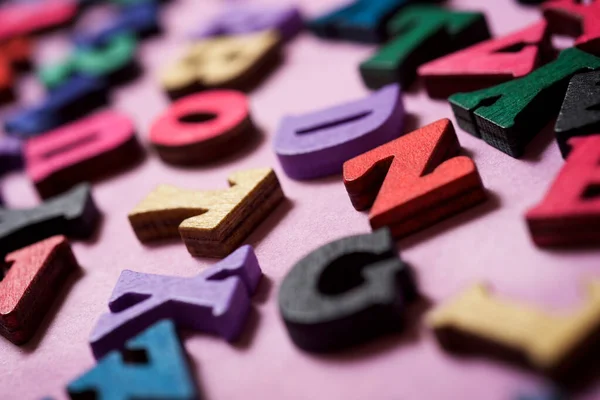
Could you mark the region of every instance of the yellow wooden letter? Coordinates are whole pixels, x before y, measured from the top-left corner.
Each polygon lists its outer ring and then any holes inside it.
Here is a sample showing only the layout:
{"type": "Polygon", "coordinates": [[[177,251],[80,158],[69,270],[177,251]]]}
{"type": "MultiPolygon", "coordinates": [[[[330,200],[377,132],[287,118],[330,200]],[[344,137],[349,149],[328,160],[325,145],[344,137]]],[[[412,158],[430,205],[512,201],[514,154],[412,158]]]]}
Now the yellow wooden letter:
{"type": "Polygon", "coordinates": [[[587,300],[571,312],[549,313],[537,308],[491,297],[487,289],[482,285],[477,285],[466,291],[453,300],[430,313],[427,318],[428,324],[438,333],[450,331],[457,334],[463,333],[469,336],[474,336],[516,351],[523,355],[533,367],[547,373],[552,374],[561,369],[561,364],[567,360],[600,329],[600,279],[589,283],[587,300]]]}
{"type": "Polygon", "coordinates": [[[200,191],[186,190],[166,185],[160,186],[146,197],[129,215],[130,222],[139,240],[145,242],[162,238],[181,236],[192,256],[225,257],[238,247],[246,237],[275,207],[284,197],[277,177],[273,170],[269,168],[236,172],[229,177],[230,188],[210,191],[200,191]]]}
{"type": "Polygon", "coordinates": [[[161,76],[161,82],[166,91],[170,93],[173,98],[207,88],[221,88],[244,89],[260,79],[262,74],[278,59],[282,40],[276,31],[264,31],[251,34],[219,37],[203,40],[192,46],[181,60],[166,69],[161,76]]]}

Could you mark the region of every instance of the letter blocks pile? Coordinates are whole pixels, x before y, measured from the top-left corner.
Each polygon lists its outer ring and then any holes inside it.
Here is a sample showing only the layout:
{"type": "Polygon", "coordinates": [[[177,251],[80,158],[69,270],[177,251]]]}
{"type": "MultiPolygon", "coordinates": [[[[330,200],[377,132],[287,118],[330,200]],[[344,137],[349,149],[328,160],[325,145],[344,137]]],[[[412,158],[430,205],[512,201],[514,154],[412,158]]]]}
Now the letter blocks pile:
{"type": "MultiPolygon", "coordinates": [[[[100,316],[88,340],[97,364],[65,386],[71,399],[198,399],[200,391],[177,331],[183,330],[212,334],[233,343],[242,336],[263,271],[248,237],[286,198],[280,182],[289,178],[310,185],[316,179],[336,175],[352,208],[367,213],[372,232],[343,237],[316,248],[289,268],[278,289],[279,313],[292,343],[305,352],[319,353],[339,352],[404,328],[409,307],[422,300],[412,268],[399,257],[397,241],[486,202],[489,196],[475,163],[463,150],[451,119],[443,117],[409,132],[403,94],[419,78],[431,98],[447,98],[459,127],[510,157],[521,158],[534,137],[556,116],[555,133],[564,164],[542,201],[523,215],[534,244],[541,248],[599,246],[600,238],[600,1],[557,0],[520,2],[541,3],[540,20],[503,37],[491,37],[485,14],[407,0],[356,0],[306,22],[298,7],[291,5],[273,7],[246,5],[231,7],[191,34],[192,44],[174,60],[169,60],[155,80],[169,104],[148,129],[148,144],[165,165],[203,168],[205,174],[220,161],[230,159],[257,139],[260,130],[253,117],[252,94],[282,64],[286,50],[305,27],[320,38],[377,44],[377,51],[355,68],[371,94],[320,110],[283,116],[272,137],[272,149],[283,175],[270,166],[236,169],[228,175],[227,186],[210,190],[164,184],[142,196],[127,216],[132,235],[144,243],[179,237],[191,256],[221,259],[193,277],[158,275],[123,269],[108,301],[108,312],[100,316]],[[558,52],[550,40],[556,34],[574,37],[574,46],[558,52]]],[[[36,75],[47,91],[41,101],[4,119],[5,137],[0,142],[0,173],[23,169],[44,202],[30,209],[0,208],[0,249],[5,265],[0,271],[0,335],[20,346],[42,332],[38,328],[61,289],[79,264],[68,240],[86,240],[96,235],[102,215],[93,198],[93,183],[130,169],[147,159],[133,118],[108,108],[112,89],[131,81],[143,72],[136,54],[140,41],[162,32],[159,0],[110,0],[111,19],[100,30],[74,30],[70,54],[55,64],[39,66],[36,75]]],[[[582,304],[569,311],[553,312],[493,297],[481,281],[428,313],[425,323],[445,349],[462,352],[483,352],[525,364],[559,382],[579,364],[600,334],[600,277],[586,283],[588,292],[582,304]]],[[[36,3],[18,2],[0,8],[0,103],[18,100],[15,80],[32,65],[34,35],[67,25],[97,1],[60,0],[36,3]]]]}

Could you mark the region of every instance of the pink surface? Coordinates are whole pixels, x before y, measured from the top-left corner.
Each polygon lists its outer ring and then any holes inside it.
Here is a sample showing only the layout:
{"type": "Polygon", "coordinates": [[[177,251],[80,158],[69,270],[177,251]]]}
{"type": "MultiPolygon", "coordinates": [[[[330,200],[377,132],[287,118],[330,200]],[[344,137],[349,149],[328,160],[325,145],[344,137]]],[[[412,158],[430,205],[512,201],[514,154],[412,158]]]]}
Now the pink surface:
{"type": "MultiPolygon", "coordinates": [[[[305,32],[286,47],[286,63],[251,95],[252,115],[265,134],[246,151],[206,168],[183,169],[163,164],[154,153],[135,169],[94,185],[94,196],[105,217],[97,240],[74,244],[74,251],[84,272],[64,290],[32,341],[22,348],[0,339],[0,399],[36,399],[48,394],[62,400],[66,384],[95,363],[87,339],[101,313],[106,312],[108,299],[122,269],[191,277],[216,261],[191,258],[181,241],[145,246],[137,241],[127,221],[127,213],[158,184],[167,183],[187,188],[210,189],[225,187],[227,174],[238,169],[266,166],[275,167],[289,201],[277,209],[247,240],[255,249],[266,278],[255,299],[256,306],[242,340],[234,346],[217,337],[190,333],[182,335],[199,383],[207,399],[382,399],[510,399],[519,392],[536,390],[544,381],[534,374],[484,357],[458,358],[441,350],[430,332],[419,319],[402,335],[388,337],[351,351],[331,356],[311,356],[296,349],[289,339],[277,309],[276,297],[280,282],[292,265],[308,252],[332,240],[352,234],[370,231],[366,214],[353,210],[339,175],[306,183],[292,181],[283,173],[270,146],[280,119],[286,114],[306,112],[363,97],[369,93],[360,81],[357,65],[373,51],[371,46],[325,42],[305,32]]],[[[458,129],[459,140],[478,165],[485,186],[491,191],[491,201],[399,242],[403,258],[415,268],[421,290],[432,303],[442,302],[475,282],[488,281],[497,294],[552,307],[566,307],[578,305],[582,280],[600,276],[599,250],[547,251],[534,248],[526,229],[524,212],[540,200],[563,163],[550,129],[536,137],[522,160],[513,159],[458,129]]],[[[169,104],[154,79],[160,66],[183,51],[182,43],[200,21],[218,12],[227,2],[214,0],[176,0],[163,9],[167,35],[144,42],[140,48],[141,61],[148,72],[140,79],[115,91],[113,107],[132,116],[147,146],[149,125],[169,104]]],[[[540,18],[536,8],[525,9],[513,1],[450,0],[452,8],[485,10],[493,33],[499,35],[521,28],[540,18]]],[[[410,129],[453,115],[446,101],[431,101],[421,89],[405,94],[406,110],[413,116],[410,129]]],[[[30,206],[38,201],[33,186],[23,173],[13,173],[5,179],[2,186],[9,206],[30,206]]],[[[55,60],[66,51],[63,34],[44,36],[47,47],[40,45],[39,60],[55,60]]],[[[313,16],[337,4],[337,0],[307,0],[300,3],[305,14],[313,16]]],[[[33,102],[42,91],[31,76],[23,82],[23,102],[33,102]]],[[[600,398],[600,385],[581,395],[582,399],[600,398]]]]}

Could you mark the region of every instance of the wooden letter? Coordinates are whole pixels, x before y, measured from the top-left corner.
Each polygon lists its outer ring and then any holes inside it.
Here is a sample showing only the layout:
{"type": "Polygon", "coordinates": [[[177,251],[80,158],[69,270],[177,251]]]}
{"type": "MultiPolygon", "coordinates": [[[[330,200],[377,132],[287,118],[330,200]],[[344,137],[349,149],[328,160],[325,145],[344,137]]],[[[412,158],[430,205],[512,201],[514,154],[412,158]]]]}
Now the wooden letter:
{"type": "Polygon", "coordinates": [[[0,282],[0,333],[15,344],[22,344],[28,341],[33,335],[58,293],[58,289],[73,270],[77,269],[78,265],[67,240],[64,236],[54,236],[8,254],[4,260],[10,265],[8,270],[0,282]]]}
{"type": "Polygon", "coordinates": [[[243,93],[230,90],[213,90],[187,96],[174,102],[153,124],[150,131],[150,139],[162,160],[169,163],[186,165],[204,163],[216,160],[237,151],[241,147],[250,142],[252,136],[256,131],[250,115],[250,111],[247,97],[243,93]]]}
{"type": "Polygon", "coordinates": [[[75,33],[73,40],[76,46],[80,48],[102,46],[109,42],[111,38],[129,32],[135,33],[137,38],[142,38],[161,32],[161,27],[159,18],[160,4],[154,1],[142,1],[134,0],[132,4],[121,7],[119,13],[109,23],[97,30],[78,32],[75,33]]]}
{"type": "Polygon", "coordinates": [[[527,220],[531,234],[535,243],[540,246],[593,245],[600,245],[600,135],[570,139],[573,149],[565,164],[542,202],[527,213],[527,220]]]}
{"type": "Polygon", "coordinates": [[[442,119],[348,161],[344,165],[344,183],[353,205],[359,211],[374,205],[369,216],[372,229],[389,226],[395,238],[401,238],[415,231],[428,227],[436,222],[469,208],[485,200],[486,194],[474,162],[466,156],[458,156],[460,146],[451,122],[446,119],[442,119]]]}
{"type": "Polygon", "coordinates": [[[552,47],[546,21],[542,21],[519,31],[500,38],[493,39],[480,43],[430,62],[422,66],[418,70],[419,76],[423,78],[425,86],[430,97],[435,98],[446,98],[457,92],[467,92],[481,89],[492,86],[527,75],[551,57],[552,47]]]}
{"type": "Polygon", "coordinates": [[[302,116],[289,116],[284,118],[276,134],[274,141],[274,149],[286,174],[295,179],[311,179],[341,172],[344,162],[366,151],[396,138],[403,132],[404,112],[401,91],[399,85],[391,85],[366,98],[302,116]]]}
{"type": "Polygon", "coordinates": [[[75,238],[87,238],[93,234],[99,220],[100,214],[92,198],[90,186],[86,184],[79,184],[68,192],[47,200],[38,207],[30,209],[8,209],[0,208],[0,254],[3,255],[55,235],[63,235],[75,238]]]}
{"type": "Polygon", "coordinates": [[[16,71],[20,69],[24,69],[29,66],[31,53],[31,44],[29,39],[21,37],[8,40],[0,45],[0,104],[11,101],[15,98],[14,88],[16,71]]]}
{"type": "Polygon", "coordinates": [[[581,346],[587,344],[598,333],[600,326],[600,280],[590,282],[588,296],[584,304],[569,312],[549,313],[534,307],[492,297],[483,285],[477,285],[464,292],[455,299],[441,306],[428,315],[428,324],[434,329],[439,340],[444,347],[464,351],[483,349],[497,352],[501,355],[514,361],[523,362],[552,376],[560,374],[564,366],[575,362],[574,358],[581,355],[581,346]]]}
{"type": "Polygon", "coordinates": [[[21,140],[7,136],[0,140],[0,176],[10,171],[19,169],[23,167],[22,147],[21,140]]]}
{"type": "Polygon", "coordinates": [[[70,0],[51,0],[51,1],[4,5],[0,10],[0,40],[5,40],[40,32],[64,25],[71,21],[76,15],[78,8],[77,2],[70,0]]]}
{"type": "Polygon", "coordinates": [[[105,78],[110,83],[117,83],[126,81],[135,76],[139,68],[135,61],[135,52],[137,45],[135,37],[129,33],[123,33],[108,38],[103,42],[92,47],[76,48],[68,59],[61,63],[43,68],[39,74],[40,79],[48,89],[53,89],[61,86],[75,76],[81,76],[105,78]]]}
{"type": "Polygon", "coordinates": [[[275,207],[284,197],[276,175],[271,168],[241,171],[233,174],[229,177],[230,188],[211,191],[201,191],[185,190],[170,186],[162,185],[146,197],[129,215],[130,222],[139,240],[143,242],[164,238],[181,236],[185,243],[189,252],[194,256],[217,257],[224,257],[231,253],[247,236],[275,207]]]}
{"type": "Polygon", "coordinates": [[[543,7],[544,18],[548,21],[550,29],[554,34],[559,34],[571,36],[575,38],[575,46],[584,51],[600,56],[600,1],[596,0],[589,1],[575,0],[557,0],[546,3],[543,7]]]}
{"type": "Polygon", "coordinates": [[[279,308],[290,337],[298,347],[310,352],[328,352],[338,350],[367,341],[385,333],[396,330],[400,327],[405,308],[415,296],[416,292],[412,275],[408,267],[398,257],[393,238],[388,229],[382,229],[371,234],[349,237],[332,242],[317,249],[297,263],[284,279],[279,294],[279,308]]]}
{"type": "Polygon", "coordinates": [[[46,98],[40,104],[24,110],[8,118],[5,122],[5,130],[9,135],[25,139],[56,128],[64,124],[84,116],[107,103],[107,83],[100,78],[96,77],[75,76],[61,86],[47,94],[46,98]]]}
{"type": "Polygon", "coordinates": [[[78,121],[42,135],[28,140],[25,147],[25,158],[27,165],[27,173],[35,185],[41,197],[46,198],[62,193],[78,183],[95,179],[108,173],[128,166],[137,160],[141,154],[141,149],[135,135],[133,124],[129,118],[116,112],[106,111],[78,121]]]}
{"type": "Polygon", "coordinates": [[[101,358],[109,351],[121,348],[127,340],[162,318],[169,318],[179,327],[220,335],[230,341],[237,340],[244,326],[251,306],[250,298],[258,286],[262,273],[252,247],[247,245],[240,248],[225,259],[195,277],[187,278],[165,276],[140,273],[127,270],[123,271],[113,291],[109,304],[111,312],[102,315],[92,333],[90,340],[92,349],[96,358],[101,358]]]}
{"type": "Polygon", "coordinates": [[[559,147],[564,158],[567,157],[571,150],[569,143],[570,138],[578,136],[586,136],[594,134],[600,134],[600,71],[577,74],[570,81],[555,127],[556,136],[559,147]]]}
{"type": "Polygon", "coordinates": [[[448,53],[468,46],[490,37],[485,18],[482,13],[464,12],[455,12],[432,6],[417,5],[404,8],[395,15],[389,23],[387,27],[391,40],[378,50],[376,54],[361,64],[360,69],[361,75],[367,87],[374,89],[393,83],[399,83],[403,87],[408,87],[414,79],[419,65],[448,53]]]}
{"type": "Polygon", "coordinates": [[[558,59],[521,78],[506,82],[496,86],[469,93],[458,93],[450,97],[450,102],[459,126],[468,132],[483,139],[492,146],[514,157],[521,157],[525,147],[531,140],[559,111],[569,81],[573,75],[584,71],[600,69],[600,58],[574,48],[562,51],[558,59]]]}
{"type": "Polygon", "coordinates": [[[161,78],[162,85],[171,98],[178,98],[199,91],[212,88],[228,88],[242,90],[248,90],[256,85],[271,70],[272,66],[278,62],[280,55],[281,38],[276,31],[264,31],[258,33],[214,38],[201,41],[191,47],[185,56],[175,64],[166,69],[161,78]]]}
{"type": "Polygon", "coordinates": [[[111,352],[98,362],[96,366],[69,384],[67,390],[72,400],[101,399],[122,400],[145,399],[195,400],[199,398],[185,354],[180,342],[173,321],[163,320],[158,322],[127,342],[124,350],[111,352]]]}
{"type": "Polygon", "coordinates": [[[230,8],[217,16],[208,24],[193,34],[193,37],[200,39],[217,36],[235,35],[239,35],[273,29],[277,31],[281,37],[283,41],[289,41],[299,33],[303,28],[303,20],[298,7],[291,5],[286,5],[273,7],[242,5],[241,4],[230,8]]]}
{"type": "Polygon", "coordinates": [[[385,29],[385,23],[397,10],[410,2],[410,0],[381,0],[377,1],[365,0],[356,0],[350,4],[334,10],[309,22],[309,29],[315,34],[321,37],[336,39],[343,39],[360,42],[371,43],[377,43],[382,42],[388,38],[385,29]]]}

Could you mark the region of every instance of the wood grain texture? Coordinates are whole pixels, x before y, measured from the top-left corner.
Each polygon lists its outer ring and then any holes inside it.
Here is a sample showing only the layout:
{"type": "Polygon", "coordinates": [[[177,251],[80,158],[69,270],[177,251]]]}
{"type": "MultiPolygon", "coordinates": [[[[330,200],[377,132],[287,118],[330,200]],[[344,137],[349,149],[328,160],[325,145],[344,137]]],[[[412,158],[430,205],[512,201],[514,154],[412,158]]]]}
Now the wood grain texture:
{"type": "Polygon", "coordinates": [[[156,119],[150,130],[150,140],[162,160],[170,164],[190,165],[206,163],[220,159],[237,151],[251,142],[257,130],[251,118],[248,98],[241,92],[230,90],[211,90],[187,96],[176,101],[161,115],[156,119]]]}
{"type": "Polygon", "coordinates": [[[8,269],[0,282],[0,333],[14,344],[23,344],[31,338],[37,329],[46,313],[52,304],[66,278],[71,272],[79,267],[68,242],[64,236],[54,236],[8,254],[5,259],[8,269]]]}
{"type": "Polygon", "coordinates": [[[568,156],[571,150],[569,142],[572,137],[585,136],[600,133],[600,71],[575,75],[570,82],[558,117],[555,126],[556,139],[560,150],[564,158],[568,156]]]}
{"type": "Polygon", "coordinates": [[[427,323],[434,330],[439,341],[446,348],[461,351],[491,351],[514,361],[522,362],[553,377],[558,377],[568,369],[577,363],[577,359],[596,338],[600,330],[600,281],[592,280],[587,285],[587,295],[581,305],[565,311],[551,312],[532,306],[493,297],[484,285],[476,285],[462,293],[454,299],[438,307],[427,316],[427,323]]]}
{"type": "Polygon", "coordinates": [[[113,351],[100,360],[98,364],[71,382],[66,389],[71,400],[98,399],[122,400],[143,399],[194,400],[200,399],[187,358],[173,322],[169,320],[161,320],[127,342],[123,351],[113,351]]]}
{"type": "Polygon", "coordinates": [[[133,123],[127,116],[113,111],[105,111],[64,126],[40,136],[30,139],[26,142],[24,152],[27,174],[34,184],[41,197],[46,198],[59,194],[82,182],[95,180],[110,173],[124,169],[138,161],[143,153],[136,137],[133,123]]]}
{"type": "Polygon", "coordinates": [[[206,89],[223,88],[247,91],[257,85],[272,69],[280,61],[282,39],[277,31],[270,30],[250,34],[210,38],[195,43],[180,60],[165,69],[160,78],[161,84],[171,98],[177,98],[206,89]]]}
{"type": "Polygon", "coordinates": [[[558,58],[525,76],[496,86],[469,93],[457,93],[449,98],[454,114],[460,127],[470,133],[481,138],[487,143],[513,157],[520,158],[526,146],[539,131],[558,113],[570,79],[577,73],[600,69],[600,58],[575,48],[571,48],[561,52],[558,58]]]}
{"type": "Polygon", "coordinates": [[[369,234],[347,237],[324,245],[313,251],[293,266],[283,281],[278,296],[280,312],[292,341],[303,350],[319,353],[337,351],[371,340],[383,334],[399,330],[407,304],[415,298],[416,290],[412,274],[408,266],[398,258],[393,238],[389,229],[382,229],[369,234]]]}
{"type": "Polygon", "coordinates": [[[496,85],[517,78],[527,75],[551,58],[553,52],[548,27],[546,21],[542,21],[502,37],[491,39],[440,58],[422,65],[418,70],[418,74],[423,80],[426,90],[431,98],[446,98],[455,93],[473,91],[496,85]]]}
{"type": "Polygon", "coordinates": [[[231,342],[238,339],[244,327],[251,308],[251,297],[255,291],[263,275],[252,246],[247,245],[241,247],[224,259],[196,276],[187,278],[149,274],[125,270],[121,274],[109,301],[110,312],[101,315],[90,337],[90,342],[95,358],[101,358],[109,351],[122,348],[125,342],[162,318],[169,318],[180,328],[218,335],[231,342]]]}
{"type": "Polygon", "coordinates": [[[476,12],[458,12],[428,5],[412,5],[404,8],[394,15],[387,25],[387,30],[391,40],[384,45],[371,57],[360,64],[360,72],[365,85],[373,90],[389,84],[398,83],[406,89],[416,78],[417,68],[424,63],[470,45],[489,38],[490,36],[484,14],[476,12]]]}
{"type": "Polygon", "coordinates": [[[344,165],[344,184],[354,207],[358,210],[364,210],[373,205],[369,215],[370,224],[374,230],[388,225],[397,239],[424,228],[484,201],[487,196],[477,169],[473,161],[465,156],[459,156],[460,146],[451,122],[445,118],[399,138],[348,161],[344,165]]]}
{"type": "Polygon", "coordinates": [[[600,56],[600,2],[596,0],[587,1],[575,0],[554,0],[547,3],[542,6],[544,18],[548,21],[551,31],[556,34],[567,35],[575,38],[574,46],[584,51],[600,56]]]}
{"type": "Polygon", "coordinates": [[[231,188],[211,191],[201,191],[187,190],[165,185],[160,186],[148,196],[129,213],[129,220],[139,241],[145,242],[165,238],[181,236],[192,256],[224,257],[231,253],[264,218],[283,200],[284,196],[277,177],[271,168],[238,171],[228,178],[231,188]]]}
{"type": "Polygon", "coordinates": [[[600,244],[600,134],[586,137],[577,137],[570,140],[573,149],[565,164],[542,201],[536,206],[527,212],[526,217],[533,241],[539,246],[547,247],[556,246],[574,246],[589,245],[596,246],[600,244]]]}

